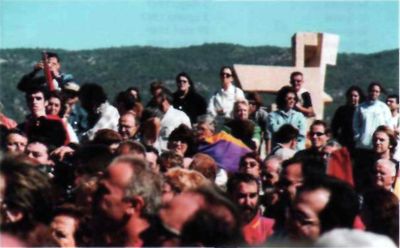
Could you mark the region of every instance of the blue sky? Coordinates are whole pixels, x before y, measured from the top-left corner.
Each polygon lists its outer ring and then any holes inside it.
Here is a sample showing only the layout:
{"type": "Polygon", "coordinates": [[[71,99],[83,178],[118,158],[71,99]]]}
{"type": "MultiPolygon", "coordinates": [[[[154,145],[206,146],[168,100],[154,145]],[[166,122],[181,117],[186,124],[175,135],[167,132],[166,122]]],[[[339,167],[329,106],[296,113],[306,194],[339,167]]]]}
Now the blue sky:
{"type": "Polygon", "coordinates": [[[0,44],[2,48],[60,48],[74,50],[139,45],[145,45],[165,47],[178,47],[220,42],[239,44],[249,46],[271,45],[285,47],[290,47],[290,39],[293,34],[301,31],[334,33],[340,36],[339,52],[372,53],[399,47],[399,1],[394,1],[269,1],[111,1],[101,0],[81,1],[73,0],[67,1],[1,0],[0,44]]]}

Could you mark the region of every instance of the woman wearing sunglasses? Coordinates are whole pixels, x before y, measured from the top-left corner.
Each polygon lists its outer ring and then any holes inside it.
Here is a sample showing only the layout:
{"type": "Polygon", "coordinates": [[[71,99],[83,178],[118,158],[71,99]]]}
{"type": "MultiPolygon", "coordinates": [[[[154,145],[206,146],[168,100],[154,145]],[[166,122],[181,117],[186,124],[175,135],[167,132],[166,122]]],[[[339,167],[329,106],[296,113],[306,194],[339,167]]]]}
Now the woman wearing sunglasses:
{"type": "Polygon", "coordinates": [[[184,72],[180,72],[176,77],[177,91],[173,95],[173,107],[184,112],[188,115],[192,123],[196,123],[198,116],[206,114],[207,106],[206,100],[196,91],[194,83],[188,74],[184,72]]]}
{"type": "Polygon", "coordinates": [[[241,100],[245,99],[244,92],[233,84],[234,79],[234,75],[232,67],[228,66],[223,66],[220,70],[221,87],[211,98],[209,102],[208,109],[207,108],[208,113],[215,117],[218,116],[220,117],[231,118],[233,110],[234,104],[237,100],[241,100]]]}

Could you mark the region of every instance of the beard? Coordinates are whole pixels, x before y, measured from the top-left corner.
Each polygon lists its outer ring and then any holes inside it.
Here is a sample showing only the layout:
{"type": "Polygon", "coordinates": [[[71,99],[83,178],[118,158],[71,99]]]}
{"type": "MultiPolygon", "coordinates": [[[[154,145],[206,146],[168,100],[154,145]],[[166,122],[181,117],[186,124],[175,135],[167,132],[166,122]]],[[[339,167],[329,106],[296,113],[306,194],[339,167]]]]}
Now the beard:
{"type": "Polygon", "coordinates": [[[241,208],[240,208],[243,221],[247,224],[247,223],[251,222],[251,221],[257,214],[259,209],[258,205],[254,206],[241,206],[241,208]]]}

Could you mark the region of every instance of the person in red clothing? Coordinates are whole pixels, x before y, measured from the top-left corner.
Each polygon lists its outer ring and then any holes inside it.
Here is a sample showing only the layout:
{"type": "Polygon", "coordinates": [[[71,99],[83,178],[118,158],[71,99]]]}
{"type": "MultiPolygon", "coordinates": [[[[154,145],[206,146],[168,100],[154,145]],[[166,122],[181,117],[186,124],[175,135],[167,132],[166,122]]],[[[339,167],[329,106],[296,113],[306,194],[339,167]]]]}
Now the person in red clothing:
{"type": "Polygon", "coordinates": [[[46,108],[48,96],[47,91],[41,88],[33,88],[26,92],[26,100],[30,115],[28,115],[24,123],[19,124],[18,128],[26,133],[29,141],[39,141],[51,147],[58,147],[69,143],[69,138],[65,127],[60,117],[46,114],[46,108]]]}
{"type": "Polygon", "coordinates": [[[261,213],[259,207],[259,185],[257,180],[254,176],[247,174],[235,174],[228,180],[227,189],[232,199],[238,206],[241,213],[242,221],[244,225],[242,229],[245,241],[249,245],[259,245],[264,244],[273,233],[273,228],[275,221],[272,219],[261,216],[261,213]]]}

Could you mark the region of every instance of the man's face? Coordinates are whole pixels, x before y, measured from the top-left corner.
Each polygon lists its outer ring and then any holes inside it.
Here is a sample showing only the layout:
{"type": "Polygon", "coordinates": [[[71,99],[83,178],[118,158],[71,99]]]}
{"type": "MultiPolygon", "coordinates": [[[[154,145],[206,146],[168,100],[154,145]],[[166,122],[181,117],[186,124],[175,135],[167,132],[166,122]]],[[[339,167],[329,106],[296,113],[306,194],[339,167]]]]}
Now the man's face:
{"type": "Polygon", "coordinates": [[[153,152],[146,152],[146,159],[148,163],[150,168],[154,173],[159,174],[160,168],[160,167],[157,160],[158,158],[158,156],[153,152]]]}
{"type": "Polygon", "coordinates": [[[370,89],[368,93],[369,93],[369,96],[370,100],[377,100],[379,98],[381,91],[380,87],[376,85],[374,86],[370,89]]]}
{"type": "Polygon", "coordinates": [[[31,143],[27,146],[26,150],[26,154],[31,158],[37,161],[39,164],[46,165],[50,163],[48,151],[48,149],[44,144],[40,143],[31,143]]]}
{"type": "Polygon", "coordinates": [[[373,136],[373,149],[377,154],[382,155],[387,154],[385,153],[390,153],[390,143],[389,136],[384,132],[377,131],[373,136]]]}
{"type": "Polygon", "coordinates": [[[374,175],[374,179],[376,186],[384,188],[388,190],[390,190],[394,181],[395,177],[392,173],[392,171],[389,166],[389,165],[383,162],[379,162],[379,161],[375,164],[374,175]]]}
{"type": "Polygon", "coordinates": [[[282,174],[280,184],[281,182],[281,186],[289,195],[290,199],[294,199],[294,198],[296,194],[298,186],[299,187],[303,184],[303,180],[302,165],[299,163],[293,163],[295,164],[291,164],[284,169],[282,174]]]}
{"type": "Polygon", "coordinates": [[[58,74],[61,66],[57,58],[55,57],[51,57],[49,58],[48,59],[48,65],[51,71],[57,74],[58,74]]]}
{"type": "Polygon", "coordinates": [[[126,115],[121,116],[119,122],[119,132],[124,140],[126,140],[134,136],[136,133],[138,129],[138,127],[136,124],[135,118],[130,114],[126,114],[126,115]]]}
{"type": "Polygon", "coordinates": [[[245,158],[239,169],[240,171],[240,172],[252,175],[256,178],[260,178],[261,168],[260,170],[260,165],[256,159],[252,158],[247,157],[249,158],[245,158]]]}
{"type": "Polygon", "coordinates": [[[78,224],[78,220],[71,216],[65,215],[57,215],[53,220],[51,224],[51,229],[52,235],[55,240],[60,247],[75,247],[76,245],[75,239],[74,236],[75,231],[78,224]]]}
{"type": "Polygon", "coordinates": [[[100,213],[102,215],[107,219],[112,221],[113,223],[118,224],[118,223],[123,224],[126,219],[127,215],[127,211],[130,206],[130,203],[124,200],[126,187],[132,179],[133,175],[133,171],[129,164],[123,162],[119,162],[108,167],[108,168],[103,178],[100,180],[98,189],[96,193],[96,206],[100,213]]]}
{"type": "Polygon", "coordinates": [[[291,82],[290,82],[292,86],[295,90],[297,93],[300,90],[304,82],[303,80],[303,76],[301,75],[298,75],[294,76],[291,80],[291,82]]]}
{"type": "Polygon", "coordinates": [[[247,120],[249,117],[249,106],[245,104],[238,104],[237,108],[234,110],[236,110],[235,113],[235,117],[240,120],[247,120]]]}
{"type": "Polygon", "coordinates": [[[325,146],[328,139],[328,138],[325,131],[326,131],[323,125],[313,125],[310,130],[310,134],[312,146],[314,148],[321,149],[325,146]]]}
{"type": "Polygon", "coordinates": [[[27,138],[19,134],[15,133],[8,135],[6,141],[6,148],[7,152],[24,152],[26,148],[27,142],[27,138]]]}
{"type": "Polygon", "coordinates": [[[46,113],[50,115],[54,115],[58,116],[60,112],[61,108],[61,103],[60,99],[55,97],[51,97],[48,102],[47,106],[46,107],[46,113]]]}
{"type": "Polygon", "coordinates": [[[277,159],[269,159],[265,161],[264,164],[262,171],[265,185],[271,187],[276,184],[279,180],[279,175],[280,161],[277,159]]]}
{"type": "Polygon", "coordinates": [[[314,241],[320,236],[321,230],[319,214],[325,207],[329,200],[330,194],[327,190],[323,189],[316,189],[318,190],[306,191],[302,192],[296,199],[293,207],[291,211],[289,231],[289,236],[294,240],[303,240],[314,241]]]}
{"type": "Polygon", "coordinates": [[[388,98],[386,101],[387,104],[391,111],[397,111],[399,109],[399,105],[396,98],[388,98]]]}
{"type": "Polygon", "coordinates": [[[245,223],[249,223],[256,215],[258,212],[259,206],[258,202],[259,198],[258,191],[258,186],[256,182],[252,182],[248,183],[242,182],[237,187],[236,193],[235,191],[234,194],[234,199],[239,206],[240,209],[242,214],[243,219],[245,223]]]}
{"type": "Polygon", "coordinates": [[[43,111],[45,111],[45,108],[47,103],[42,92],[37,92],[27,96],[27,103],[28,107],[31,112],[31,113],[35,113],[43,111]]]}

